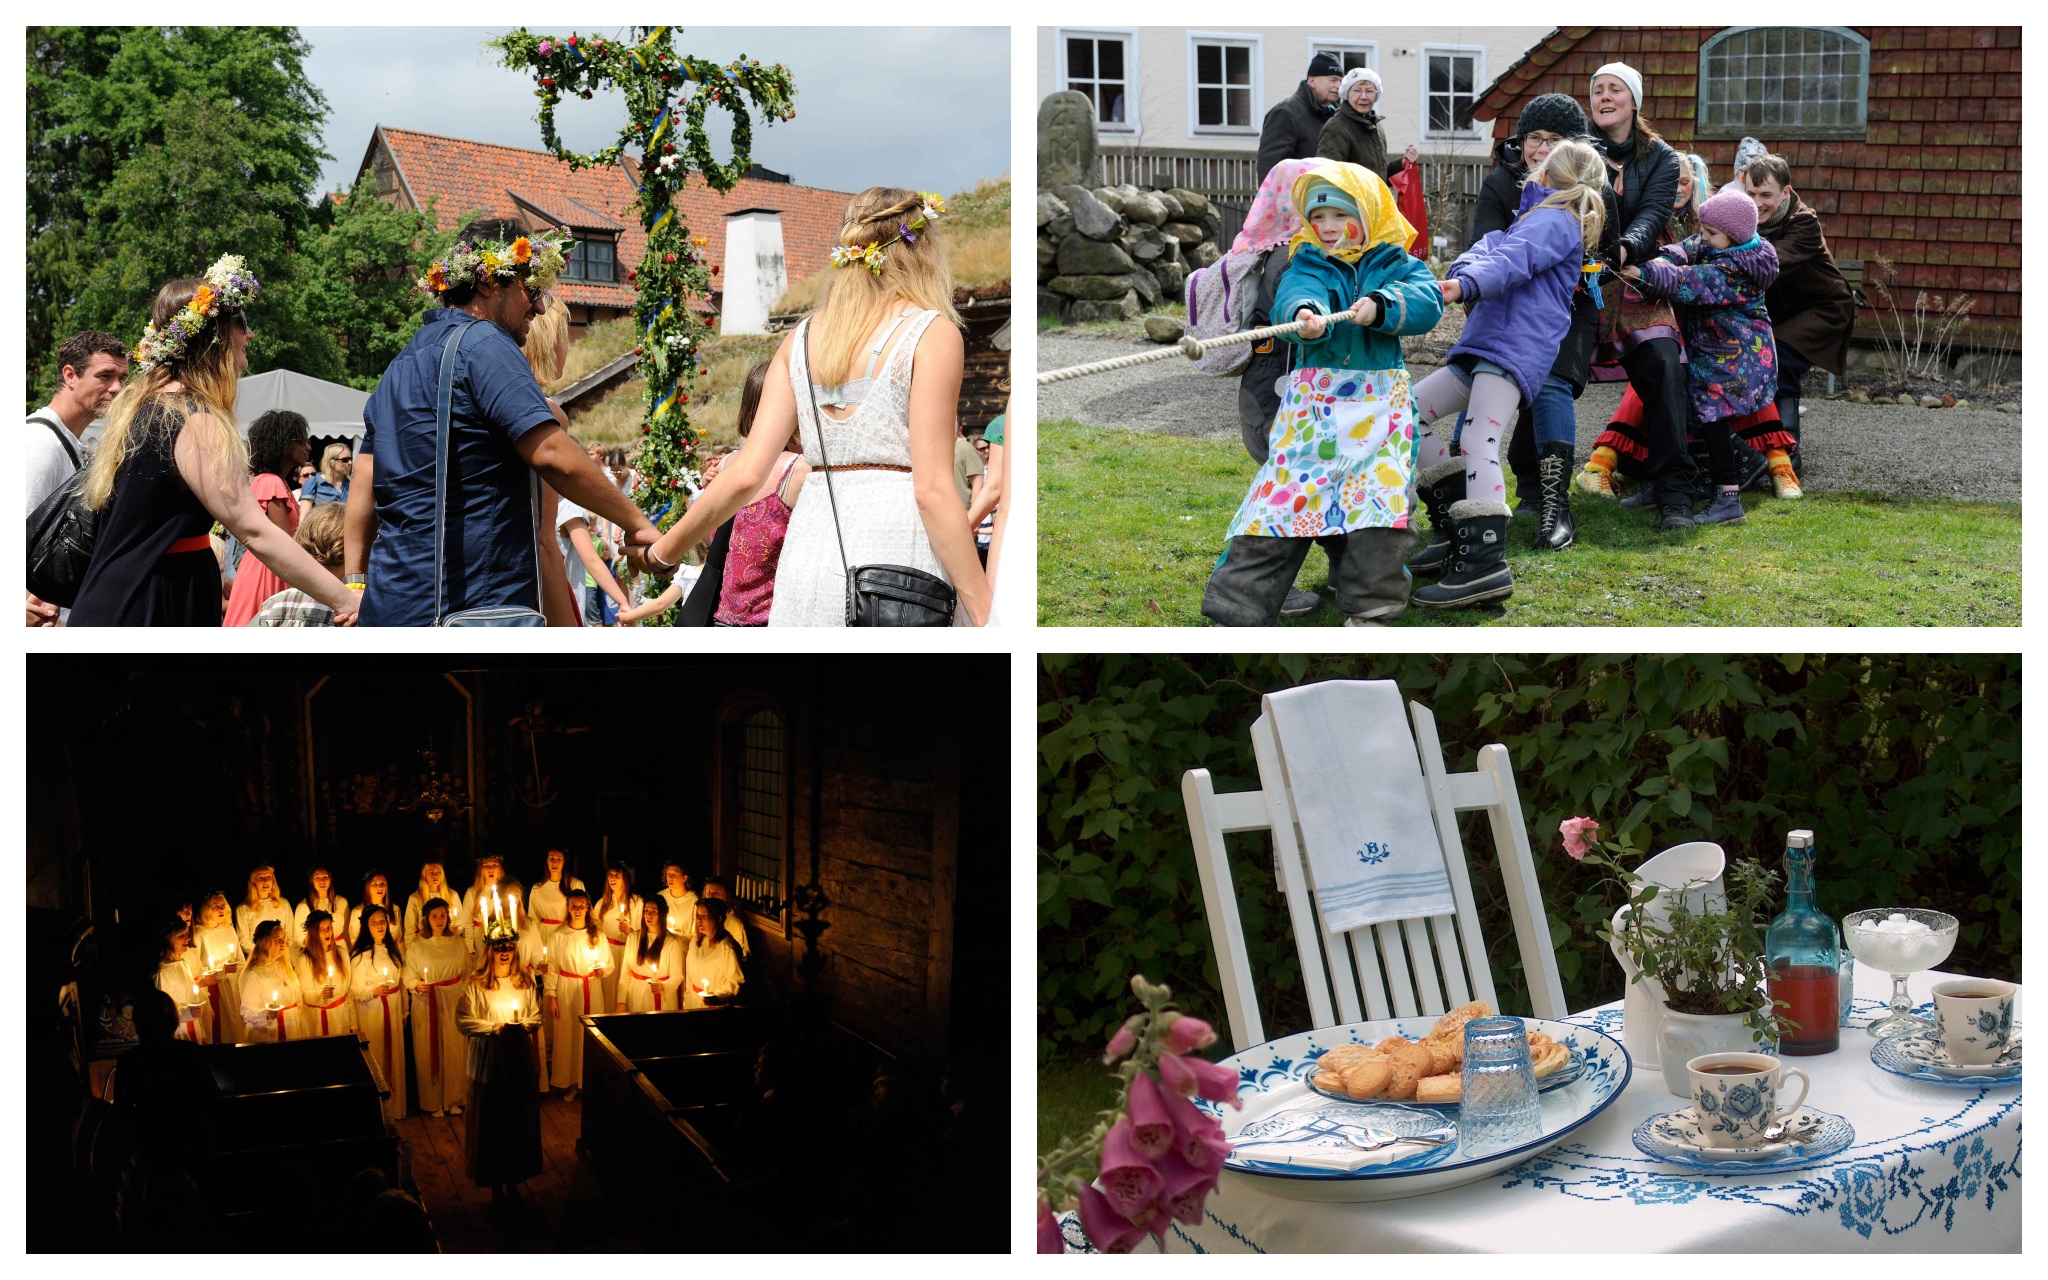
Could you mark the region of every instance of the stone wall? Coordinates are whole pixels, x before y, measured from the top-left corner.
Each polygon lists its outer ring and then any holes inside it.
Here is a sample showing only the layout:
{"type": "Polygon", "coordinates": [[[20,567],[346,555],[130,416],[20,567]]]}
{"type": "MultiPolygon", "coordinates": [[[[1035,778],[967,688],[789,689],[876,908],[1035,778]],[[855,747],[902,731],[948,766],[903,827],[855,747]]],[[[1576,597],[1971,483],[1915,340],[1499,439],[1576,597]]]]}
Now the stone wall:
{"type": "Polygon", "coordinates": [[[1068,184],[1055,190],[1042,188],[1037,203],[1038,314],[1073,322],[1107,319],[1137,319],[1145,310],[1181,301],[1187,273],[1220,259],[1221,215],[1201,194],[1182,188],[1148,192],[1131,185],[1090,189],[1068,184]]]}

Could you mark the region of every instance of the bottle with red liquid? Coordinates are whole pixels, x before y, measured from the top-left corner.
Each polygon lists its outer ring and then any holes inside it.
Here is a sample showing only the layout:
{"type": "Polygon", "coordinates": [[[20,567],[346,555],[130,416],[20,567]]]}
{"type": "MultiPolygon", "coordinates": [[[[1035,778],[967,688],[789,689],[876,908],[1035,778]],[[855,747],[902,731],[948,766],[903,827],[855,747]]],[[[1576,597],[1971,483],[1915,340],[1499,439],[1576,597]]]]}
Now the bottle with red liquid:
{"type": "Polygon", "coordinates": [[[1772,1000],[1780,1004],[1779,1016],[1798,1025],[1780,1036],[1779,1052],[1789,1055],[1813,1055],[1834,1052],[1839,1046],[1841,939],[1836,923],[1815,906],[1814,851],[1812,831],[1798,830],[1788,833],[1786,855],[1788,902],[1785,910],[1771,921],[1766,933],[1767,989],[1772,1000]]]}

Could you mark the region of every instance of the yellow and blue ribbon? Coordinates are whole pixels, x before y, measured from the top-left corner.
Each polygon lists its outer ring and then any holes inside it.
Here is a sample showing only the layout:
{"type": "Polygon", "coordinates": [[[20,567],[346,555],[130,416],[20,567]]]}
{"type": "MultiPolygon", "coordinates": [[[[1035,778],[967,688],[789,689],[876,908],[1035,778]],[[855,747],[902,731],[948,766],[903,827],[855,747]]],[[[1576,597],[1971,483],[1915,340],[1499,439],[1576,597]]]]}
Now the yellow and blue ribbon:
{"type": "Polygon", "coordinates": [[[674,311],[674,299],[670,298],[662,309],[648,320],[647,327],[647,332],[650,336],[657,324],[671,317],[674,311]]]}
{"type": "Polygon", "coordinates": [[[662,111],[655,121],[647,141],[647,147],[650,151],[660,143],[663,134],[671,125],[672,108],[665,105],[662,111]]]}
{"type": "Polygon", "coordinates": [[[674,409],[681,393],[681,382],[679,380],[673,384],[669,393],[658,403],[652,416],[653,422],[660,422],[670,411],[674,409]]]}

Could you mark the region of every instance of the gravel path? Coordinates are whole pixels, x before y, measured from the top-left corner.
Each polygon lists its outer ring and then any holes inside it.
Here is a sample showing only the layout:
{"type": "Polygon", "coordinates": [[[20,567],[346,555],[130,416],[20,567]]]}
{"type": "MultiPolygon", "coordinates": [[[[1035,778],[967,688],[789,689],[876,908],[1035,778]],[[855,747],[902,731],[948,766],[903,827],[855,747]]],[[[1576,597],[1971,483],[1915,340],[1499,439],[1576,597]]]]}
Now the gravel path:
{"type": "MultiPolygon", "coordinates": [[[[2020,502],[2020,416],[1991,410],[1932,410],[1894,405],[1864,405],[1808,397],[1803,404],[1804,486],[1808,492],[1853,490],[1911,497],[2020,502]]],[[[1187,437],[1238,439],[1235,379],[1196,375],[1183,360],[1159,362],[1038,387],[1039,420],[1072,419],[1092,426],[1157,431],[1187,437]]],[[[1123,339],[1038,332],[1039,368],[1057,369],[1131,353],[1151,345],[1123,339]]],[[[1583,460],[1620,401],[1623,383],[1591,385],[1578,402],[1578,455],[1583,460]]]]}

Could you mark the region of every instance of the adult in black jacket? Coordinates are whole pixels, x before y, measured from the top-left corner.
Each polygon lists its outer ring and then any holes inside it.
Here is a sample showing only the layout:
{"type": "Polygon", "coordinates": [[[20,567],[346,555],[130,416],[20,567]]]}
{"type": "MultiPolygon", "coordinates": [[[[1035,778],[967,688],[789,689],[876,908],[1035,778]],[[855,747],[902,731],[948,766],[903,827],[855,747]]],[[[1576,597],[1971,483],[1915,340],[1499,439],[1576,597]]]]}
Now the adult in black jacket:
{"type": "Polygon", "coordinates": [[[1322,129],[1316,152],[1316,157],[1355,164],[1389,180],[1418,158],[1416,146],[1410,142],[1403,155],[1389,161],[1382,120],[1375,110],[1381,87],[1377,75],[1371,68],[1357,67],[1344,74],[1336,109],[1322,129]]]}
{"type": "MultiPolygon", "coordinates": [[[[1655,486],[1662,526],[1667,529],[1692,528],[1691,493],[1692,464],[1685,445],[1689,421],[1688,390],[1677,325],[1668,305],[1645,303],[1626,297],[1619,281],[1608,275],[1593,360],[1596,366],[1618,364],[1646,407],[1644,427],[1649,451],[1643,482],[1655,486]]],[[[1634,68],[1619,62],[1602,66],[1591,79],[1588,112],[1595,144],[1605,154],[1620,216],[1603,240],[1603,253],[1614,271],[1655,256],[1677,192],[1679,157],[1641,116],[1642,78],[1634,68]]]]}
{"type": "MultiPolygon", "coordinates": [[[[1529,514],[1539,521],[1534,544],[1538,550],[1561,550],[1571,545],[1576,533],[1567,498],[1576,442],[1575,402],[1586,386],[1600,309],[1583,287],[1573,296],[1572,321],[1536,405],[1523,398],[1517,418],[1532,429],[1515,431],[1509,438],[1507,462],[1517,480],[1517,518],[1529,514]]],[[[1565,94],[1545,94],[1529,102],[1516,122],[1514,136],[1496,148],[1501,163],[1484,178],[1466,243],[1513,224],[1531,167],[1541,163],[1558,142],[1586,134],[1587,122],[1583,109],[1565,94]]],[[[1444,508],[1461,496],[1462,467],[1433,484],[1418,482],[1425,503],[1445,497],[1444,508]]],[[[1415,572],[1437,572],[1450,551],[1447,539],[1440,548],[1435,539],[1409,563],[1415,572]]],[[[1607,226],[1620,221],[1612,188],[1605,190],[1607,226]]]]}
{"type": "Polygon", "coordinates": [[[1333,112],[1342,78],[1342,68],[1329,53],[1317,53],[1311,60],[1307,74],[1294,93],[1271,108],[1263,121],[1258,152],[1258,180],[1263,181],[1267,173],[1281,160],[1315,158],[1323,127],[1333,112]]]}

